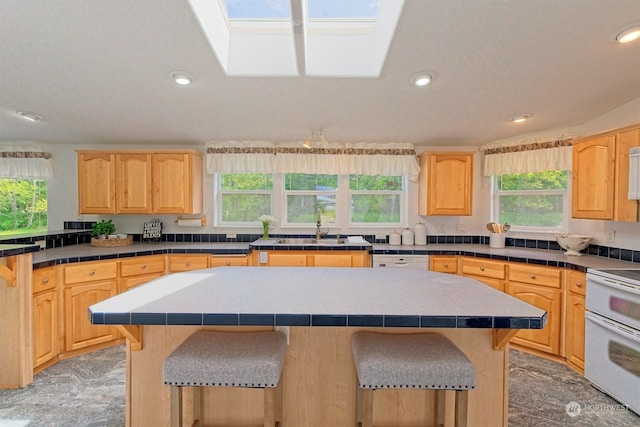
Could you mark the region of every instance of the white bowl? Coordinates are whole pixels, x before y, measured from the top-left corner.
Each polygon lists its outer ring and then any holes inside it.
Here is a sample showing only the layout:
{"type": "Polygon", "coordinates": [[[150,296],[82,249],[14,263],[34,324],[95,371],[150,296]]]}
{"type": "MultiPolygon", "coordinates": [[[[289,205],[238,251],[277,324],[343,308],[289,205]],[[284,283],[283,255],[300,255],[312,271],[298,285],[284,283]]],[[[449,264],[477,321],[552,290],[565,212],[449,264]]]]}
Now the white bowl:
{"type": "Polygon", "coordinates": [[[566,250],[565,255],[579,256],[584,255],[579,252],[587,248],[592,238],[591,236],[581,235],[565,234],[567,235],[557,235],[556,239],[558,243],[562,248],[566,250]]]}

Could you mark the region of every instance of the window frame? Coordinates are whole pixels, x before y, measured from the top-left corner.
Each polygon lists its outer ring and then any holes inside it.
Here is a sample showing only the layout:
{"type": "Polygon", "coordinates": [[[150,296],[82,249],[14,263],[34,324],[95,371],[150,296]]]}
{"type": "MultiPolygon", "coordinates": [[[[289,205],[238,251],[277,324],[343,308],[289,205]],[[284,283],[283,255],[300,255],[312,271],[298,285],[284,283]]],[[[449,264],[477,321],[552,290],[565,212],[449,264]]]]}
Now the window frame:
{"type": "Polygon", "coordinates": [[[400,204],[399,220],[397,223],[387,222],[378,222],[374,223],[366,222],[356,222],[352,221],[351,209],[349,209],[349,214],[347,217],[347,226],[355,228],[366,228],[370,227],[375,228],[395,228],[404,227],[407,222],[407,193],[408,181],[406,176],[401,176],[401,186],[400,190],[386,190],[382,191],[366,190],[352,190],[350,187],[350,176],[355,174],[347,175],[346,174],[348,198],[348,206],[352,205],[354,195],[398,195],[400,204]]]}
{"type": "MultiPolygon", "coordinates": [[[[495,175],[491,176],[491,220],[494,222],[500,222],[500,195],[508,196],[531,195],[559,195],[563,196],[562,221],[558,227],[526,226],[511,224],[511,231],[547,234],[552,234],[567,233],[569,226],[569,220],[571,216],[571,181],[572,183],[571,171],[567,171],[567,184],[566,189],[562,190],[555,189],[543,190],[512,190],[500,191],[498,188],[498,176],[495,175]]],[[[508,176],[513,174],[504,174],[508,176]]]]}

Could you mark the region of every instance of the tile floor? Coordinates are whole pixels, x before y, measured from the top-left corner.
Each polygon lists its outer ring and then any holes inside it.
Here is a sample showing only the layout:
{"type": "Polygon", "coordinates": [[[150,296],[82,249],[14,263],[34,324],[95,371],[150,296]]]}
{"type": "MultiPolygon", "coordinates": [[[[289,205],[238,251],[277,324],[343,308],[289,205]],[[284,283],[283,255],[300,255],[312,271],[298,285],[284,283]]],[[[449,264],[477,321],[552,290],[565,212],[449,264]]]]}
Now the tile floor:
{"type": "MultiPolygon", "coordinates": [[[[62,361],[37,375],[30,386],[16,390],[0,390],[0,427],[124,427],[125,362],[123,345],[90,354],[62,361]]],[[[589,383],[566,366],[511,349],[509,427],[567,426],[608,426],[625,427],[640,426],[640,417],[630,411],[619,407],[615,401],[592,387],[589,383]],[[568,416],[566,406],[575,401],[582,411],[576,416],[568,416]]]]}

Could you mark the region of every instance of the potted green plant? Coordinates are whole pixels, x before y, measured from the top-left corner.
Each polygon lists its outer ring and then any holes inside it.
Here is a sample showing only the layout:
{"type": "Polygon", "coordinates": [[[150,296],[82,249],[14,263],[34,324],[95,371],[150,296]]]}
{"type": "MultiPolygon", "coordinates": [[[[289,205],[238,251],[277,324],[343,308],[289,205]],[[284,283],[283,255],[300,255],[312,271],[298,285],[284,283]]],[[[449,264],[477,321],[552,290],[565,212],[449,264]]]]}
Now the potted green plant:
{"type": "Polygon", "coordinates": [[[96,236],[100,239],[105,239],[109,235],[115,233],[116,228],[111,219],[107,220],[109,221],[102,220],[92,225],[92,236],[96,236]]]}

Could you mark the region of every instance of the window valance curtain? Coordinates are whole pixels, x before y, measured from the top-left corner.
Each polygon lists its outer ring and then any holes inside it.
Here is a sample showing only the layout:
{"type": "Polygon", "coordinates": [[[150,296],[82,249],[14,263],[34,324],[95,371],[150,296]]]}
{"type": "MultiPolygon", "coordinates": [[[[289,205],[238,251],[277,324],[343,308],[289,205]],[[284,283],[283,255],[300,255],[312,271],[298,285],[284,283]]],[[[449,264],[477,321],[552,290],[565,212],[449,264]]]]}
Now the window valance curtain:
{"type": "Polygon", "coordinates": [[[379,175],[388,176],[406,176],[411,180],[417,179],[419,167],[413,144],[403,143],[376,144],[372,143],[348,143],[344,144],[324,143],[320,147],[305,148],[299,143],[241,142],[221,142],[206,144],[208,173],[298,173],[379,175]]]}
{"type": "Polygon", "coordinates": [[[498,141],[482,146],[481,150],[484,154],[484,176],[491,176],[530,172],[540,172],[550,170],[570,170],[572,166],[572,148],[571,139],[576,137],[572,135],[563,135],[555,136],[546,135],[540,136],[498,141]]]}
{"type": "Polygon", "coordinates": [[[47,180],[53,178],[54,174],[50,154],[37,147],[20,147],[0,145],[0,178],[27,179],[36,179],[47,180]]]}

